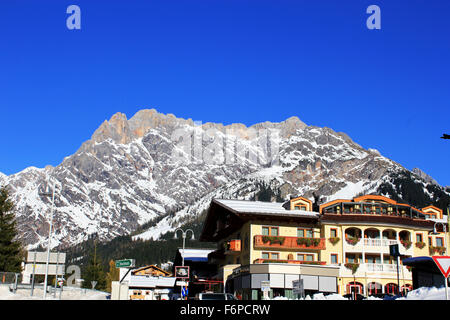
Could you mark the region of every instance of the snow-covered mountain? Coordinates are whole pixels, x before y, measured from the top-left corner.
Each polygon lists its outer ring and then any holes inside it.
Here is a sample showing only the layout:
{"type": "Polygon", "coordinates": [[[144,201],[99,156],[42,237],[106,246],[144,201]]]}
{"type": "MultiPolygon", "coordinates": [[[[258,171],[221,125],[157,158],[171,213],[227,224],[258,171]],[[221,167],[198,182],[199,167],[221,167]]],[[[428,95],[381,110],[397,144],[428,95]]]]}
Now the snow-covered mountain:
{"type": "MultiPolygon", "coordinates": [[[[308,126],[296,117],[277,123],[266,122],[247,127],[242,124],[225,125],[213,123],[202,124],[160,113],[153,109],[140,111],[128,120],[124,114],[116,113],[109,121],[105,121],[79,149],[56,167],[37,168],[31,167],[11,176],[0,175],[0,183],[9,184],[15,204],[21,237],[29,246],[46,245],[51,198],[41,194],[47,191],[48,180],[56,185],[54,220],[55,234],[51,246],[69,245],[81,242],[94,232],[103,240],[134,231],[137,227],[149,221],[155,221],[154,225],[138,236],[145,239],[154,238],[196,217],[207,207],[213,197],[248,199],[258,192],[258,185],[262,181],[281,192],[283,197],[300,194],[312,198],[313,192],[322,196],[324,200],[352,197],[360,193],[378,192],[380,188],[392,183],[393,177],[405,172],[412,173],[393,161],[384,157],[374,149],[366,150],[351,140],[346,134],[336,132],[331,129],[308,126]]],[[[427,182],[415,174],[415,178],[426,188],[427,182]]]]}

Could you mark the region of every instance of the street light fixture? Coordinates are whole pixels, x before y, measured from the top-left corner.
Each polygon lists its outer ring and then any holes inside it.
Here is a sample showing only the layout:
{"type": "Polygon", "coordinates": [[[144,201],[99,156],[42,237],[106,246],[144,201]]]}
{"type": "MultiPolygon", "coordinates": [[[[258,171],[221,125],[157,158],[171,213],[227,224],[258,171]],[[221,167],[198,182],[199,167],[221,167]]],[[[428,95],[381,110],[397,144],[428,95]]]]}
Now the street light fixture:
{"type": "Polygon", "coordinates": [[[182,262],[182,266],[184,266],[184,261],[185,247],[185,243],[186,237],[188,232],[191,231],[192,235],[192,238],[190,239],[194,240],[194,231],[192,229],[188,229],[185,231],[180,228],[178,228],[175,230],[174,239],[178,239],[177,234],[178,231],[181,231],[182,233],[183,243],[182,262]]]}

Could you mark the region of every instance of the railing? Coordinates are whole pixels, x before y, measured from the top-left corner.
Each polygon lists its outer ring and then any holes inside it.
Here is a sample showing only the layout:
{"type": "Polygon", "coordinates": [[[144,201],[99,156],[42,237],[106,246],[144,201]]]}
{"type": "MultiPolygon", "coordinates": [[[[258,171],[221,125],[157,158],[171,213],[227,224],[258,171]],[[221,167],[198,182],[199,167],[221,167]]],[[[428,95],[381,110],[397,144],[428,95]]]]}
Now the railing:
{"type": "Polygon", "coordinates": [[[396,264],[390,264],[372,263],[367,263],[366,265],[365,263],[366,269],[367,271],[372,272],[374,271],[379,272],[396,272],[396,264]]]}
{"type": "Polygon", "coordinates": [[[324,261],[314,261],[294,260],[289,260],[271,259],[258,259],[254,260],[255,265],[256,264],[267,263],[272,263],[291,264],[299,264],[318,265],[324,265],[327,263],[324,261]]]}
{"type": "Polygon", "coordinates": [[[272,236],[254,235],[254,249],[262,249],[266,248],[273,249],[286,249],[293,250],[298,249],[321,250],[325,249],[326,245],[325,238],[311,238],[276,236],[272,236]]]}
{"type": "MultiPolygon", "coordinates": [[[[381,272],[390,274],[394,278],[397,271],[397,264],[377,263],[365,263],[359,265],[354,274],[357,276],[364,276],[365,272],[374,272],[381,273],[381,272]]],[[[399,265],[399,272],[405,276],[405,277],[410,278],[412,273],[403,265],[399,265]]],[[[351,269],[342,265],[341,271],[341,275],[348,276],[353,274],[351,269]]]]}
{"type": "Polygon", "coordinates": [[[224,254],[235,254],[240,253],[241,249],[241,240],[235,239],[227,242],[224,254]]]}
{"type": "Polygon", "coordinates": [[[364,245],[367,246],[388,246],[399,243],[396,241],[398,240],[384,239],[365,238],[364,239],[364,245]]]}

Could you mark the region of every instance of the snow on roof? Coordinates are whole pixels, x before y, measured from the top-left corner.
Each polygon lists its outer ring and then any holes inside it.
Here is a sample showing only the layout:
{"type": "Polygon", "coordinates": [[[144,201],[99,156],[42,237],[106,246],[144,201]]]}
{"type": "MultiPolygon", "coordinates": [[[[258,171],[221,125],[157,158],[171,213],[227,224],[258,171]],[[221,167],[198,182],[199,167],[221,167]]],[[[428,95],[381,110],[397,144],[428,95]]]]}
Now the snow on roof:
{"type": "Polygon", "coordinates": [[[217,199],[213,199],[217,202],[233,211],[240,213],[253,213],[273,215],[288,215],[302,217],[308,217],[313,218],[319,216],[318,212],[307,211],[297,210],[287,210],[283,207],[283,203],[273,202],[252,201],[244,200],[235,200],[217,199]]]}
{"type": "Polygon", "coordinates": [[[184,249],[184,255],[183,253],[183,249],[179,249],[179,251],[182,258],[183,256],[185,260],[188,259],[203,259],[208,258],[208,254],[216,250],[214,249],[184,249]]]}
{"type": "Polygon", "coordinates": [[[148,288],[163,287],[173,287],[175,283],[176,279],[175,277],[157,277],[141,275],[132,275],[130,278],[129,282],[129,286],[132,287],[144,287],[148,288]]]}

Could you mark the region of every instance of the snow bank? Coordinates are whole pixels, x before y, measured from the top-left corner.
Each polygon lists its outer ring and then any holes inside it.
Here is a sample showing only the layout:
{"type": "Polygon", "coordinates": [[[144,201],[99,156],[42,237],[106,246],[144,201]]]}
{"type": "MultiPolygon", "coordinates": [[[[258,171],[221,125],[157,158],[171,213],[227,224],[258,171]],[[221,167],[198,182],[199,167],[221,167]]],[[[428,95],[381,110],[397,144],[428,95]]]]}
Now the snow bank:
{"type": "MultiPolygon", "coordinates": [[[[61,300],[106,300],[106,296],[110,293],[95,290],[75,288],[65,287],[61,295],[61,300]]],[[[39,288],[35,288],[32,296],[30,296],[30,289],[18,289],[15,294],[9,291],[9,285],[0,285],[0,300],[43,300],[43,290],[39,288]]],[[[53,297],[53,293],[47,293],[47,300],[59,300],[59,291],[56,292],[56,297],[53,297]]]]}
{"type": "MultiPolygon", "coordinates": [[[[427,287],[423,287],[409,292],[407,296],[397,299],[398,300],[446,300],[445,289],[444,287],[439,288],[433,287],[429,288],[427,287]]],[[[450,300],[450,289],[448,293],[450,300]]]]}

